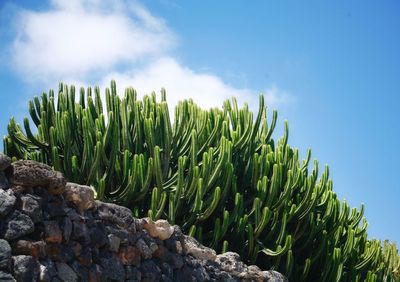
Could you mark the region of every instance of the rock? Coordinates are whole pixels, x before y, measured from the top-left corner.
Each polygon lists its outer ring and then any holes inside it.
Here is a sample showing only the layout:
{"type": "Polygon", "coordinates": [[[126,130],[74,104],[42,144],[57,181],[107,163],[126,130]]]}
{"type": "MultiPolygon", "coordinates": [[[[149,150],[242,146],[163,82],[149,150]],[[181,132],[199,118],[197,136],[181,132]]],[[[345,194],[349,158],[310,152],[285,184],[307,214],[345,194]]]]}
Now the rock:
{"type": "Polygon", "coordinates": [[[96,249],[91,249],[88,247],[84,247],[81,252],[77,259],[83,265],[84,265],[88,266],[92,264],[93,260],[93,251],[94,253],[96,249]]]}
{"type": "Polygon", "coordinates": [[[74,270],[67,264],[65,263],[56,263],[56,265],[58,276],[62,281],[75,282],[79,281],[78,280],[78,277],[74,270]]]}
{"type": "Polygon", "coordinates": [[[54,261],[57,262],[69,262],[73,260],[75,256],[74,252],[70,246],[54,243],[47,243],[46,247],[46,251],[49,258],[54,261]]]}
{"type": "Polygon", "coordinates": [[[62,173],[55,171],[49,166],[35,161],[27,160],[22,160],[12,163],[14,172],[12,181],[14,185],[18,185],[27,188],[32,188],[36,186],[42,186],[46,187],[49,193],[53,195],[58,195],[63,193],[65,188],[66,182],[65,178],[63,177],[62,173]]]}
{"type": "Polygon", "coordinates": [[[40,198],[36,196],[28,194],[21,196],[21,210],[27,215],[31,218],[34,223],[38,222],[42,220],[42,211],[40,203],[40,198]]]}
{"type": "Polygon", "coordinates": [[[72,232],[72,222],[69,217],[65,217],[62,224],[62,231],[63,237],[65,241],[65,242],[69,242],[70,237],[72,232]]]}
{"type": "Polygon", "coordinates": [[[83,219],[81,215],[79,215],[77,211],[74,209],[66,207],[65,209],[64,207],[64,211],[67,217],[72,221],[78,221],[83,219]]]}
{"type": "Polygon", "coordinates": [[[16,198],[11,190],[3,191],[5,190],[0,189],[0,218],[2,218],[6,216],[11,210],[15,204],[16,200],[16,198]]]}
{"type": "Polygon", "coordinates": [[[176,281],[189,281],[196,282],[197,280],[192,276],[193,270],[193,268],[189,266],[185,265],[183,268],[176,272],[175,277],[176,281]]]}
{"type": "Polygon", "coordinates": [[[82,252],[82,247],[78,242],[72,241],[67,245],[69,245],[73,252],[75,256],[76,257],[80,256],[82,252]]]}
{"type": "Polygon", "coordinates": [[[244,272],[246,268],[245,264],[240,260],[240,256],[236,253],[232,252],[227,252],[217,256],[215,261],[220,264],[222,270],[229,272],[236,272],[241,273],[239,272],[244,272]]]}
{"type": "Polygon", "coordinates": [[[5,282],[16,282],[16,281],[13,276],[9,273],[8,273],[1,271],[0,272],[0,281],[5,282]]]}
{"type": "Polygon", "coordinates": [[[105,258],[101,259],[101,264],[100,264],[104,269],[105,272],[107,276],[110,280],[121,281],[125,281],[125,270],[123,265],[120,260],[116,259],[116,257],[113,257],[109,258],[105,258]]]}
{"type": "Polygon", "coordinates": [[[140,267],[142,274],[142,281],[159,281],[161,278],[161,269],[151,260],[147,260],[142,263],[140,267]]]}
{"type": "Polygon", "coordinates": [[[128,208],[109,203],[104,203],[96,200],[96,204],[99,218],[103,220],[117,225],[126,229],[127,231],[136,232],[136,222],[132,215],[131,211],[128,208]]]}
{"type": "Polygon", "coordinates": [[[95,195],[94,190],[90,187],[85,185],[81,185],[69,182],[68,182],[65,187],[64,196],[66,200],[74,203],[77,208],[81,213],[89,209],[91,209],[95,207],[95,195]]]}
{"type": "Polygon", "coordinates": [[[263,271],[264,275],[265,273],[266,281],[277,282],[288,282],[288,280],[285,276],[278,272],[273,270],[268,270],[270,271],[263,271]]]}
{"type": "Polygon", "coordinates": [[[141,273],[137,267],[129,266],[130,265],[126,266],[125,267],[125,277],[127,280],[134,281],[141,281],[141,273]]]}
{"type": "Polygon", "coordinates": [[[162,272],[162,281],[172,281],[173,277],[173,269],[168,263],[164,262],[163,262],[160,267],[162,272]]]}
{"type": "Polygon", "coordinates": [[[3,239],[0,239],[0,269],[6,270],[10,270],[9,269],[11,262],[11,247],[7,241],[3,239]]]}
{"type": "Polygon", "coordinates": [[[47,281],[51,281],[51,279],[57,275],[57,270],[55,265],[51,260],[47,260],[40,263],[39,280],[44,282],[47,281]]]}
{"type": "Polygon", "coordinates": [[[0,171],[0,189],[7,190],[9,187],[10,189],[10,184],[4,172],[2,171],[0,171]]]}
{"type": "Polygon", "coordinates": [[[66,207],[65,202],[59,201],[54,201],[56,202],[51,202],[47,203],[46,207],[46,211],[48,215],[48,218],[45,219],[52,219],[66,216],[65,207],[66,207]]]}
{"type": "Polygon", "coordinates": [[[184,253],[186,254],[190,254],[193,256],[198,259],[205,260],[210,260],[214,261],[217,258],[215,250],[206,247],[202,245],[193,238],[188,236],[185,236],[184,243],[184,253]]]}
{"type": "Polygon", "coordinates": [[[73,221],[73,224],[72,239],[76,240],[84,245],[86,245],[90,243],[90,237],[89,230],[86,225],[86,224],[80,221],[73,221]]]}
{"type": "Polygon", "coordinates": [[[144,259],[150,259],[152,256],[152,252],[143,239],[139,239],[136,244],[137,248],[138,248],[140,253],[144,259]]]}
{"type": "Polygon", "coordinates": [[[139,251],[137,247],[133,246],[125,246],[121,247],[118,253],[118,256],[121,261],[124,265],[133,265],[137,266],[140,264],[141,260],[141,256],[139,251]]]}
{"type": "Polygon", "coordinates": [[[157,246],[157,250],[152,253],[152,257],[155,258],[162,260],[165,260],[169,253],[168,249],[162,245],[158,245],[160,246],[157,246]]]}
{"type": "Polygon", "coordinates": [[[51,243],[61,243],[63,238],[62,233],[57,221],[52,220],[50,221],[45,221],[43,222],[45,230],[45,241],[51,243]]]}
{"type": "Polygon", "coordinates": [[[30,256],[20,255],[18,256],[14,256],[13,258],[14,270],[14,276],[17,281],[29,282],[37,280],[39,272],[39,266],[34,258],[30,256]]]}
{"type": "Polygon", "coordinates": [[[165,220],[158,220],[155,222],[149,218],[146,218],[144,223],[143,228],[147,230],[150,235],[150,236],[164,240],[170,238],[174,231],[174,228],[165,220]]]}
{"type": "Polygon", "coordinates": [[[27,240],[19,240],[12,244],[13,254],[18,255],[27,255],[31,256],[35,258],[43,258],[47,255],[46,250],[46,243],[43,241],[38,241],[34,242],[27,240]]]}
{"type": "MultiPolygon", "coordinates": [[[[104,228],[100,227],[101,226],[98,226],[91,228],[89,231],[90,236],[91,244],[99,248],[103,247],[104,246],[109,243],[110,243],[105,232],[104,228]]],[[[114,246],[118,249],[115,251],[118,251],[119,245],[118,243],[118,247],[114,246]]],[[[120,239],[117,237],[119,241],[120,243],[120,239]]],[[[110,235],[111,234],[107,235],[110,236],[110,235]]]]}
{"type": "Polygon", "coordinates": [[[108,237],[109,246],[110,251],[114,252],[118,252],[120,244],[121,241],[119,237],[118,237],[113,234],[109,234],[108,237]]]}
{"type": "Polygon", "coordinates": [[[181,242],[176,240],[177,239],[170,238],[165,241],[165,243],[166,247],[171,251],[180,254],[182,254],[183,250],[181,242]]]}
{"type": "Polygon", "coordinates": [[[104,270],[101,266],[97,264],[92,264],[89,270],[89,282],[94,282],[107,281],[107,277],[104,270]]]}
{"type": "Polygon", "coordinates": [[[173,269],[179,269],[183,267],[184,263],[184,262],[181,255],[173,253],[169,255],[169,262],[171,265],[173,269]]]}
{"type": "Polygon", "coordinates": [[[11,160],[7,155],[0,153],[0,171],[2,172],[8,168],[11,164],[11,160]]]}
{"type": "Polygon", "coordinates": [[[78,276],[78,280],[81,281],[88,281],[89,277],[89,272],[87,268],[79,263],[78,261],[74,261],[71,265],[71,267],[75,272],[78,276]]]}
{"type": "Polygon", "coordinates": [[[15,210],[12,215],[8,218],[7,219],[5,223],[6,225],[6,230],[4,236],[5,239],[9,241],[9,240],[13,240],[31,233],[34,231],[34,224],[30,218],[30,217],[24,214],[23,214],[17,210],[15,210]]]}

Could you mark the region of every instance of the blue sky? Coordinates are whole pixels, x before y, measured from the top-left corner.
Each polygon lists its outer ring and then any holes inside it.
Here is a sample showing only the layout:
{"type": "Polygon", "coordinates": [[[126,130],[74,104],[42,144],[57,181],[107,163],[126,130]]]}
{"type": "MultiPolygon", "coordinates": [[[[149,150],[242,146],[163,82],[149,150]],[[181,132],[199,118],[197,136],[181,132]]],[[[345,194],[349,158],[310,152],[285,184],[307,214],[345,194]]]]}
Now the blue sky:
{"type": "Polygon", "coordinates": [[[400,85],[400,1],[252,1],[250,5],[243,1],[179,1],[159,0],[142,2],[117,0],[112,1],[82,0],[37,2],[25,1],[0,1],[0,135],[5,135],[9,116],[16,116],[19,120],[27,114],[27,102],[32,96],[57,86],[59,81],[84,85],[97,84],[104,88],[113,77],[120,89],[132,84],[142,95],[166,86],[169,101],[173,104],[184,98],[191,97],[203,107],[221,106],[223,100],[235,95],[255,109],[259,92],[265,93],[269,106],[279,110],[279,123],[275,137],[280,137],[284,119],[288,119],[290,128],[290,144],[304,152],[312,147],[313,157],[319,160],[321,166],[329,164],[335,192],[353,206],[365,203],[370,237],[392,240],[400,244],[400,224],[398,218],[400,211],[400,183],[397,178],[400,170],[400,125],[400,85]]]}

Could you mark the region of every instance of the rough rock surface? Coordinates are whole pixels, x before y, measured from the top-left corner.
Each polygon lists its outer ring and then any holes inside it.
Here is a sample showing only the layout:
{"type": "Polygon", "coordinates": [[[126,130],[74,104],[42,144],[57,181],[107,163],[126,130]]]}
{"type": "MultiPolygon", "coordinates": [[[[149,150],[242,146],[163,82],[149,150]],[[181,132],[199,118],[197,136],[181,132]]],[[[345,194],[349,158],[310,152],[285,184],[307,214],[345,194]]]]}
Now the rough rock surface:
{"type": "Polygon", "coordinates": [[[117,205],[95,201],[93,192],[90,187],[67,182],[60,173],[52,171],[50,167],[31,161],[18,161],[10,165],[8,159],[0,154],[0,172],[11,185],[7,189],[0,188],[0,281],[288,281],[285,277],[274,271],[262,271],[256,266],[248,266],[241,262],[238,254],[230,252],[217,255],[214,250],[204,247],[191,237],[184,235],[178,226],[172,226],[165,220],[152,221],[148,218],[142,219],[133,218],[129,209],[117,205]]]}
{"type": "Polygon", "coordinates": [[[21,160],[15,162],[12,164],[13,170],[13,176],[11,181],[14,185],[18,185],[24,190],[38,186],[46,187],[49,193],[54,195],[63,194],[66,184],[66,180],[60,172],[55,171],[48,165],[29,160],[21,160]]]}

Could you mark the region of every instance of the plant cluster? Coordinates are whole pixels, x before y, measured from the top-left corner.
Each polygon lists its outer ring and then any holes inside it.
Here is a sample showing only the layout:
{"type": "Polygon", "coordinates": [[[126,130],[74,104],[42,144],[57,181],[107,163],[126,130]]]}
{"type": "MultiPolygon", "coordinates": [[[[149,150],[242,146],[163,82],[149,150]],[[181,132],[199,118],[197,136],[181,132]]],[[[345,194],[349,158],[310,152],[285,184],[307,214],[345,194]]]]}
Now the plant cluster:
{"type": "Polygon", "coordinates": [[[154,219],[163,218],[181,226],[184,231],[195,237],[204,244],[223,252],[228,250],[238,252],[244,261],[256,264],[262,268],[274,268],[295,281],[399,281],[400,258],[395,244],[367,239],[367,222],[363,217],[364,207],[351,209],[345,201],[341,202],[333,191],[327,166],[320,176],[317,160],[310,169],[311,151],[307,152],[306,160],[300,160],[298,150],[288,146],[288,126],[285,122],[284,136],[276,142],[271,137],[277,121],[277,113],[273,111],[271,120],[267,119],[263,95],[260,99],[258,115],[254,117],[247,105],[239,109],[235,99],[225,102],[221,109],[202,110],[191,100],[182,101],[176,106],[174,123],[170,120],[165,91],[161,90],[161,101],[157,101],[155,92],[139,101],[135,89],[127,88],[122,99],[117,95],[115,82],[111,81],[111,89],[106,88],[104,108],[98,87],[83,89],[76,95],[75,88],[60,84],[57,96],[53,91],[29,101],[29,112],[37,132],[33,133],[28,118],[24,119],[23,129],[12,117],[8,126],[8,135],[4,140],[4,152],[15,159],[32,159],[46,163],[63,172],[70,181],[96,186],[99,199],[121,204],[130,208],[135,216],[149,216],[154,219]]]}

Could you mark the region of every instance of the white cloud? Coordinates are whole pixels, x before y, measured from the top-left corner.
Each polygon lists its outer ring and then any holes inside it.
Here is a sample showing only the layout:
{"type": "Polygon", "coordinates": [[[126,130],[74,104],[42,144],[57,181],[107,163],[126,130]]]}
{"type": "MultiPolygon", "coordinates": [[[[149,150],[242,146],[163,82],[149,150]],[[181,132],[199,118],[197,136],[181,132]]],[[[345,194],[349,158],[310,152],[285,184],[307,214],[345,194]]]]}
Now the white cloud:
{"type": "MultiPolygon", "coordinates": [[[[167,89],[167,99],[172,109],[180,100],[192,98],[201,108],[221,107],[224,101],[235,96],[240,104],[248,103],[251,110],[258,111],[258,96],[256,91],[245,88],[237,88],[225,83],[217,76],[211,74],[195,72],[189,68],[183,66],[174,59],[170,57],[163,57],[158,59],[139,71],[125,72],[126,73],[117,72],[111,73],[104,78],[100,85],[102,89],[109,86],[110,81],[113,79],[117,82],[117,92],[123,94],[126,87],[133,87],[138,93],[139,97],[152,92],[160,93],[161,88],[167,89]]],[[[263,92],[268,107],[277,107],[287,103],[293,102],[293,97],[274,85],[263,92]]]]}
{"type": "Polygon", "coordinates": [[[159,92],[164,87],[167,91],[167,99],[172,105],[176,105],[178,101],[191,98],[201,107],[208,108],[218,106],[222,106],[223,101],[233,96],[237,97],[240,101],[246,100],[247,101],[254,99],[255,94],[246,89],[237,89],[225,83],[216,76],[204,73],[199,73],[181,65],[177,61],[170,57],[164,57],[158,59],[139,71],[121,73],[117,72],[107,75],[102,82],[103,88],[108,85],[111,79],[116,80],[119,93],[123,93],[124,88],[130,86],[136,89],[139,95],[149,94],[153,91],[159,92]]]}
{"type": "Polygon", "coordinates": [[[58,79],[66,77],[82,77],[94,72],[101,72],[120,64],[125,64],[138,62],[143,58],[160,55],[174,44],[174,37],[162,21],[153,17],[142,7],[138,4],[131,4],[127,5],[121,1],[77,0],[68,1],[54,0],[51,9],[46,12],[20,11],[17,24],[18,32],[13,45],[13,61],[18,71],[32,80],[43,80],[58,79]]]}
{"type": "MultiPolygon", "coordinates": [[[[172,109],[182,99],[192,98],[196,103],[205,108],[221,106],[225,100],[235,96],[240,103],[247,102],[252,110],[257,110],[258,92],[248,88],[238,88],[226,83],[216,75],[203,71],[193,70],[183,65],[169,55],[169,51],[177,42],[177,37],[162,20],[154,16],[136,1],[112,0],[52,0],[49,11],[34,11],[20,10],[17,19],[17,34],[13,44],[12,58],[18,71],[25,79],[46,84],[62,81],[67,83],[82,82],[75,86],[87,86],[89,81],[99,81],[103,91],[111,79],[115,79],[122,95],[124,87],[133,86],[140,95],[149,94],[153,91],[159,92],[163,86],[167,91],[167,97],[172,109]]],[[[292,96],[273,85],[265,91],[267,105],[275,107],[292,101],[292,96]]]]}

